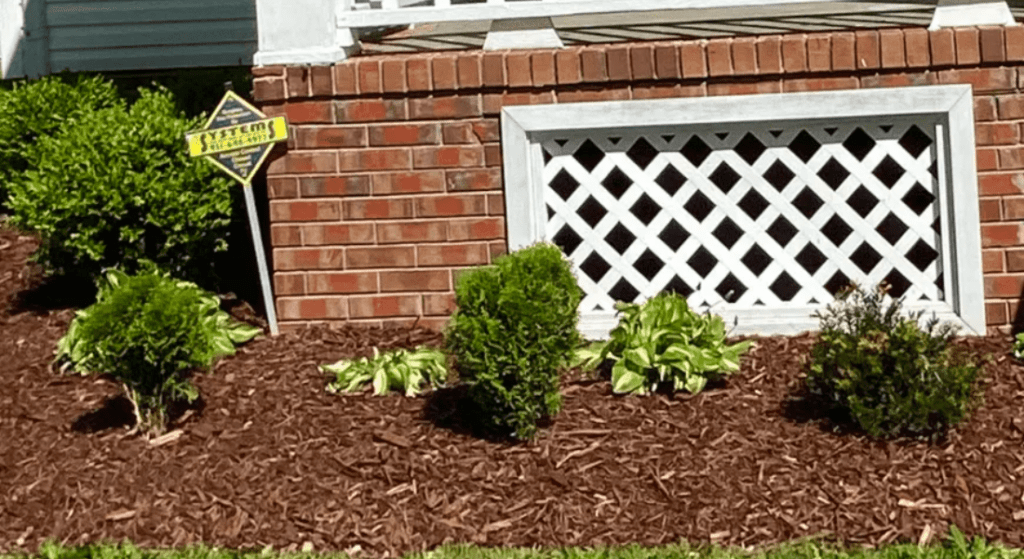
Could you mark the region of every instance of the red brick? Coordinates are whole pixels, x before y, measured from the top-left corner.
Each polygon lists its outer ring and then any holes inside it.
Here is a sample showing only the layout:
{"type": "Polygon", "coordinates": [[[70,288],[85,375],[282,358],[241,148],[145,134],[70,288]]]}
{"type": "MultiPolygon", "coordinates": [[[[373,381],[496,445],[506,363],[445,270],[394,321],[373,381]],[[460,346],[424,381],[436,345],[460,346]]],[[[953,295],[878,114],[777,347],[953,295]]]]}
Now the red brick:
{"type": "Polygon", "coordinates": [[[295,198],[299,197],[298,184],[298,179],[289,177],[267,177],[268,193],[268,197],[272,199],[295,198]]]}
{"type": "Polygon", "coordinates": [[[273,101],[284,100],[286,97],[284,80],[278,79],[266,80],[268,79],[256,79],[253,83],[253,88],[252,92],[253,98],[257,101],[273,101]]]}
{"type": "Polygon", "coordinates": [[[930,72],[900,72],[896,73],[874,73],[861,76],[860,81],[861,87],[867,88],[888,87],[905,87],[910,86],[933,85],[938,84],[938,79],[937,74],[930,72]]]}
{"type": "Polygon", "coordinates": [[[359,61],[356,65],[359,88],[359,93],[363,94],[372,93],[382,93],[381,72],[380,60],[374,59],[359,61]]]}
{"type": "Polygon", "coordinates": [[[654,52],[653,47],[646,45],[640,45],[634,44],[630,46],[630,56],[632,76],[633,80],[644,80],[655,78],[654,67],[654,52]]]}
{"type": "Polygon", "coordinates": [[[340,248],[275,248],[273,252],[273,267],[274,271],[325,269],[341,269],[343,262],[344,250],[340,248]]]}
{"type": "Polygon", "coordinates": [[[301,98],[309,96],[309,71],[308,67],[296,66],[289,66],[286,70],[286,80],[288,95],[289,98],[301,98]]]}
{"type": "Polygon", "coordinates": [[[333,122],[333,112],[331,109],[331,103],[327,101],[304,101],[306,102],[289,103],[285,105],[285,114],[290,124],[309,123],[329,123],[333,122]]]}
{"type": "Polygon", "coordinates": [[[361,126],[316,126],[312,127],[298,127],[294,135],[296,147],[305,149],[310,148],[355,147],[366,146],[366,129],[361,126]]]}
{"type": "Polygon", "coordinates": [[[373,272],[329,272],[325,273],[309,273],[307,282],[310,294],[342,294],[365,293],[376,293],[378,289],[377,273],[373,272]]]}
{"type": "Polygon", "coordinates": [[[415,98],[409,100],[409,115],[411,119],[465,118],[482,115],[481,99],[479,95],[451,95],[449,96],[436,96],[428,98],[415,98]]]}
{"type": "Polygon", "coordinates": [[[299,182],[299,187],[302,197],[321,197],[328,196],[335,197],[358,196],[365,196],[369,194],[369,181],[366,175],[346,175],[348,176],[318,177],[300,177],[299,182]]]}
{"type": "Polygon", "coordinates": [[[457,60],[458,85],[460,89],[466,89],[477,88],[482,85],[481,72],[481,56],[477,53],[466,53],[460,55],[457,60]]]}
{"type": "Polygon", "coordinates": [[[1010,68],[1001,67],[997,68],[955,69],[943,70],[939,72],[940,83],[968,83],[972,85],[975,93],[990,91],[1008,91],[1014,89],[1014,70],[1010,68]]]}
{"type": "Polygon", "coordinates": [[[380,271],[380,292],[392,292],[411,291],[415,292],[430,291],[452,291],[451,274],[449,270],[414,270],[410,271],[380,271]]]}
{"type": "Polygon", "coordinates": [[[431,330],[438,333],[444,332],[448,327],[450,323],[450,318],[446,317],[417,317],[416,322],[416,326],[431,330]]]}
{"type": "Polygon", "coordinates": [[[725,76],[733,74],[733,65],[731,43],[729,39],[720,38],[708,41],[707,46],[708,72],[710,76],[725,76]]]}
{"type": "Polygon", "coordinates": [[[488,248],[492,262],[496,259],[507,254],[508,254],[508,246],[507,241],[503,240],[499,241],[493,241],[488,244],[488,248]]]}
{"type": "Polygon", "coordinates": [[[1024,169],[1024,148],[1018,147],[1014,147],[1010,148],[998,148],[999,169],[1024,169]]]}
{"type": "Polygon", "coordinates": [[[984,223],[981,227],[982,247],[991,247],[1019,246],[1024,243],[1024,232],[1020,223],[984,223]]]}
{"type": "Polygon", "coordinates": [[[1018,196],[1008,196],[1003,199],[1003,219],[1010,220],[1018,220],[1024,217],[1024,197],[1018,196]]]}
{"type": "Polygon", "coordinates": [[[456,309],[455,295],[452,292],[447,294],[423,294],[423,311],[425,315],[451,315],[456,309]]]}
{"type": "Polygon", "coordinates": [[[271,224],[271,238],[272,246],[276,247],[297,246],[302,246],[301,226],[295,225],[285,225],[271,224]]]}
{"type": "MultiPolygon", "coordinates": [[[[1016,249],[1006,250],[1006,271],[1013,272],[1019,272],[1024,271],[1024,250],[1016,249]]],[[[997,252],[995,251],[983,251],[986,252],[997,252]]],[[[1002,254],[1000,250],[1000,255],[1002,254]]]]}
{"type": "Polygon", "coordinates": [[[806,41],[805,37],[801,35],[787,35],[782,38],[781,45],[781,50],[783,66],[784,73],[801,73],[807,71],[807,64],[806,41]]]}
{"type": "Polygon", "coordinates": [[[934,66],[954,65],[956,62],[956,50],[953,31],[950,27],[936,30],[929,31],[931,60],[934,66]]]}
{"type": "Polygon", "coordinates": [[[352,100],[335,102],[335,114],[338,123],[355,122],[366,122],[396,120],[406,120],[408,112],[405,99],[384,99],[382,100],[352,100]]]}
{"type": "Polygon", "coordinates": [[[985,275],[984,280],[985,297],[990,298],[1001,297],[1008,298],[1012,297],[1017,298],[1021,297],[1024,292],[1024,275],[985,275]]]}
{"type": "Polygon", "coordinates": [[[268,77],[275,76],[279,77],[285,75],[286,68],[282,65],[271,65],[269,66],[256,66],[251,69],[251,72],[254,77],[268,77]]]}
{"type": "Polygon", "coordinates": [[[978,29],[971,27],[958,27],[954,29],[954,41],[956,53],[956,62],[960,65],[972,65],[977,64],[981,61],[978,29]]]}
{"type": "Polygon", "coordinates": [[[417,198],[415,202],[416,217],[440,217],[486,215],[486,196],[482,194],[458,194],[454,195],[433,196],[417,198]]]}
{"type": "MultiPolygon", "coordinates": [[[[706,77],[708,74],[708,65],[706,49],[702,42],[694,41],[687,41],[682,43],[678,50],[682,72],[682,77],[687,78],[693,78],[706,77]]],[[[674,77],[672,76],[661,76],[660,66],[656,67],[660,77],[674,77]]],[[[658,62],[657,57],[658,52],[656,48],[656,63],[658,62]]]]}
{"type": "Polygon", "coordinates": [[[985,196],[1012,195],[1024,192],[1024,174],[1015,172],[1013,173],[998,173],[979,175],[978,180],[979,196],[985,196]]]}
{"type": "Polygon", "coordinates": [[[456,65],[457,58],[452,55],[438,55],[431,60],[433,87],[434,90],[455,90],[458,84],[456,65]]]}
{"type": "Polygon", "coordinates": [[[981,61],[987,63],[998,62],[1002,62],[1006,60],[1006,56],[1004,48],[1004,42],[1003,27],[990,26],[979,27],[980,41],[980,55],[981,61]]]}
{"type": "Polygon", "coordinates": [[[267,174],[273,174],[330,173],[337,172],[337,158],[333,152],[289,152],[282,157],[271,161],[267,168],[267,174]]]}
{"type": "Polygon", "coordinates": [[[436,124],[406,124],[375,126],[369,126],[369,145],[374,146],[424,145],[436,144],[440,143],[440,126],[436,124]]]}
{"type": "Polygon", "coordinates": [[[441,245],[421,245],[417,247],[417,266],[458,266],[488,264],[489,260],[489,252],[487,243],[457,244],[446,243],[441,245]]]}
{"type": "Polygon", "coordinates": [[[421,295],[391,295],[389,296],[355,297],[348,298],[349,308],[349,317],[358,318],[385,317],[419,315],[421,295]]]}
{"type": "Polygon", "coordinates": [[[840,32],[831,34],[832,56],[831,63],[833,71],[847,71],[856,69],[856,38],[853,32],[840,32]]]}
{"type": "Polygon", "coordinates": [[[341,203],[345,220],[413,218],[413,200],[408,198],[378,198],[374,199],[346,200],[341,203]]]}
{"type": "Polygon", "coordinates": [[[387,223],[376,223],[378,242],[382,244],[403,243],[415,243],[429,241],[442,242],[447,240],[448,222],[444,221],[418,221],[387,223]]]}
{"type": "Polygon", "coordinates": [[[1018,25],[1013,26],[1008,26],[1003,29],[1005,42],[1005,57],[1007,61],[1024,61],[1024,26],[1018,25]]]}
{"type": "Polygon", "coordinates": [[[855,89],[859,87],[859,83],[856,77],[850,76],[842,77],[816,78],[801,78],[784,80],[782,86],[784,92],[815,91],[842,89],[855,89]]]}
{"type": "Polygon", "coordinates": [[[397,247],[376,246],[372,247],[351,247],[346,249],[345,260],[345,269],[396,268],[414,267],[416,261],[415,248],[408,246],[397,247]]]}
{"type": "Polygon", "coordinates": [[[533,84],[538,87],[553,85],[556,83],[555,58],[554,53],[549,51],[533,52],[530,58],[533,84]]]}
{"type": "Polygon", "coordinates": [[[489,217],[476,219],[454,220],[449,223],[449,240],[454,241],[485,240],[500,239],[505,238],[505,222],[503,217],[489,217]]]}
{"type": "Polygon", "coordinates": [[[529,53],[513,52],[507,55],[506,60],[508,75],[508,85],[511,87],[528,87],[532,85],[532,74],[529,53]]]}
{"type": "Polygon", "coordinates": [[[730,95],[743,95],[773,93],[782,93],[782,82],[778,80],[769,80],[759,79],[750,81],[736,82],[716,82],[707,85],[707,93],[709,96],[730,95]]]}
{"type": "Polygon", "coordinates": [[[276,273],[273,278],[274,282],[274,292],[277,296],[300,295],[305,294],[305,273],[289,274],[276,273]]]}
{"type": "Polygon", "coordinates": [[[999,198],[984,198],[979,201],[980,220],[983,222],[992,222],[1001,221],[1001,202],[999,198]]]}
{"type": "Polygon", "coordinates": [[[500,169],[490,168],[491,169],[468,170],[453,170],[445,171],[447,190],[454,192],[470,190],[497,190],[502,188],[502,174],[500,169]]]}
{"type": "MultiPolygon", "coordinates": [[[[658,79],[673,79],[678,78],[682,75],[680,71],[679,50],[675,47],[671,45],[659,45],[654,47],[654,58],[655,74],[658,79]]],[[[706,75],[706,64],[703,59],[703,51],[698,43],[690,42],[684,44],[681,48],[686,56],[696,56],[692,53],[699,51],[700,66],[704,68],[704,75],[706,75]]],[[[692,64],[697,65],[696,61],[692,64]]]]}
{"type": "Polygon", "coordinates": [[[1009,322],[1006,302],[986,302],[985,305],[986,325],[1001,325],[1009,322]]]}
{"type": "Polygon", "coordinates": [[[975,121],[989,121],[996,120],[996,103],[995,98],[988,96],[981,97],[977,95],[974,99],[974,115],[975,121]]]}
{"type": "Polygon", "coordinates": [[[731,47],[731,51],[734,75],[753,75],[757,73],[757,56],[755,42],[755,38],[751,37],[737,37],[732,40],[731,47]]]}
{"type": "Polygon", "coordinates": [[[442,138],[445,144],[476,144],[497,141],[501,138],[497,119],[485,119],[476,121],[465,121],[442,124],[442,138]]]}
{"type": "Polygon", "coordinates": [[[413,168],[462,167],[482,167],[484,163],[482,148],[473,146],[447,146],[443,147],[413,148],[413,168]]]}
{"type": "Polygon", "coordinates": [[[779,36],[761,36],[756,40],[758,67],[761,74],[778,74],[782,72],[781,39],[779,36]]]}
{"type": "Polygon", "coordinates": [[[405,72],[406,74],[406,86],[409,91],[429,91],[432,89],[431,70],[431,61],[423,56],[416,56],[406,60],[405,72]]]}
{"type": "Polygon", "coordinates": [[[306,246],[335,245],[372,244],[375,240],[373,223],[330,223],[328,224],[311,224],[302,226],[302,234],[303,242],[306,246]]]}
{"type": "Polygon", "coordinates": [[[1015,94],[1011,95],[1001,95],[996,98],[999,118],[1006,120],[1024,119],[1024,95],[1020,94],[1015,94]]]}
{"type": "Polygon", "coordinates": [[[976,149],[976,163],[978,171],[989,171],[998,169],[998,164],[997,151],[994,149],[976,149]]]}
{"type": "Polygon", "coordinates": [[[444,173],[440,171],[418,171],[406,173],[378,173],[371,175],[370,182],[374,196],[398,194],[414,194],[440,192],[444,192],[444,173]]]}
{"type": "Polygon", "coordinates": [[[591,86],[589,87],[572,90],[563,90],[557,91],[557,102],[562,103],[587,102],[621,100],[629,100],[632,96],[628,87],[600,88],[591,86]]]}
{"type": "Polygon", "coordinates": [[[807,40],[807,67],[810,72],[826,72],[831,70],[831,59],[832,55],[831,38],[830,34],[822,33],[808,35],[807,40]]]}
{"type": "Polygon", "coordinates": [[[927,30],[923,28],[907,28],[903,30],[906,55],[906,62],[908,67],[915,68],[921,68],[928,67],[931,63],[929,39],[929,35],[927,30]]]}
{"type": "Polygon", "coordinates": [[[631,79],[631,72],[629,62],[630,56],[628,47],[626,45],[609,47],[606,52],[608,76],[608,79],[612,81],[627,81],[631,79]]]}
{"type": "Polygon", "coordinates": [[[311,95],[315,97],[328,97],[334,94],[332,70],[330,66],[312,66],[310,69],[310,76],[311,80],[310,87],[311,95]]]}
{"type": "Polygon", "coordinates": [[[397,149],[376,148],[372,149],[338,150],[338,154],[341,168],[347,171],[375,170],[394,170],[409,169],[411,165],[411,156],[408,149],[397,149]]]}
{"type": "MultiPolygon", "coordinates": [[[[982,250],[982,257],[983,273],[998,273],[1004,271],[1004,251],[1001,249],[982,250]]],[[[1020,264],[1023,271],[1024,269],[1024,251],[1020,251],[1021,255],[1020,264]]],[[[1012,270],[1015,271],[1022,271],[1020,270],[1012,270]]]]}
{"type": "Polygon", "coordinates": [[[580,57],[580,50],[576,48],[559,49],[555,54],[556,72],[557,84],[572,84],[579,83],[582,79],[580,57]]]}
{"type": "Polygon", "coordinates": [[[900,68],[907,67],[904,36],[902,30],[898,29],[883,29],[879,31],[880,54],[881,68],[900,68]]]}
{"type": "Polygon", "coordinates": [[[880,67],[880,59],[879,36],[877,30],[860,30],[855,32],[857,65],[857,69],[871,69],[880,67]]]}
{"type": "Polygon", "coordinates": [[[489,52],[482,55],[482,85],[487,86],[498,87],[506,85],[506,80],[504,54],[489,52]]]}
{"type": "Polygon", "coordinates": [[[484,145],[484,165],[488,167],[494,167],[502,165],[502,158],[501,147],[498,145],[484,145]]]}
{"type": "Polygon", "coordinates": [[[505,214],[505,210],[504,195],[499,193],[495,194],[487,194],[487,211],[488,215],[497,216],[497,215],[504,216],[505,214]]]}
{"type": "Polygon", "coordinates": [[[395,59],[386,59],[381,62],[381,71],[383,83],[383,91],[387,93],[397,93],[406,91],[406,72],[405,61],[400,58],[395,59]]]}
{"type": "Polygon", "coordinates": [[[582,80],[587,83],[604,82],[608,80],[607,62],[604,50],[601,48],[590,47],[583,50],[580,57],[581,63],[582,80]]]}
{"type": "Polygon", "coordinates": [[[975,125],[976,144],[980,146],[991,145],[1006,145],[1015,144],[1020,140],[1019,132],[1019,128],[1015,123],[1001,122],[980,122],[975,125]]]}
{"type": "Polygon", "coordinates": [[[343,302],[333,297],[330,301],[326,298],[306,298],[282,297],[277,299],[276,304],[279,317],[283,320],[311,320],[333,318],[345,318],[347,314],[343,302]]]}
{"type": "Polygon", "coordinates": [[[342,62],[333,66],[334,82],[334,89],[338,95],[353,95],[357,93],[358,89],[355,70],[356,66],[355,63],[347,62],[342,62]]]}

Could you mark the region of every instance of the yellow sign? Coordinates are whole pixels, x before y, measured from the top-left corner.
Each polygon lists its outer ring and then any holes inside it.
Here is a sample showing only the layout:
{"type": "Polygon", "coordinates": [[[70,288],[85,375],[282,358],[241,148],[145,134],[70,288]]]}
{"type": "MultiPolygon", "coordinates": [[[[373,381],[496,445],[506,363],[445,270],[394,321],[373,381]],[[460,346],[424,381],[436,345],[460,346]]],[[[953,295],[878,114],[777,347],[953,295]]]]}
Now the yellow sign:
{"type": "Polygon", "coordinates": [[[186,134],[190,157],[209,155],[277,142],[287,138],[287,124],[284,116],[275,118],[246,123],[234,126],[200,131],[186,134]]]}

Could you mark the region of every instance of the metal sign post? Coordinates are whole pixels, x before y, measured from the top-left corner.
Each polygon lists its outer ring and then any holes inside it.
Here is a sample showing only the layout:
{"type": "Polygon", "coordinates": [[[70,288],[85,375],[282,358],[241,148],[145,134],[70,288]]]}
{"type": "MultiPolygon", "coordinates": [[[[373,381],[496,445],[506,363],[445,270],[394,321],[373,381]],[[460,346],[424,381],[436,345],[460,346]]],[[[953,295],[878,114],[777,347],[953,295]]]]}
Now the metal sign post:
{"type": "Polygon", "coordinates": [[[241,183],[244,192],[249,224],[259,272],[263,298],[272,336],[279,333],[271,286],[251,183],[252,178],[269,153],[274,143],[287,140],[287,123],[284,117],[269,118],[229,89],[202,130],[187,133],[185,137],[190,156],[197,157],[202,156],[241,183]]]}

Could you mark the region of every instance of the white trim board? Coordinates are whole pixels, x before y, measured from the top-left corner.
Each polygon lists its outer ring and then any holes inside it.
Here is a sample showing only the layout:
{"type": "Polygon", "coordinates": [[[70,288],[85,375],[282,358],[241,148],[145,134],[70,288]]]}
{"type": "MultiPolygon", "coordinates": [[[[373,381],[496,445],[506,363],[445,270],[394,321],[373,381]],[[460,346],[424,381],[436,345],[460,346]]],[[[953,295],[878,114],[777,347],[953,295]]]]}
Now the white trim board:
{"type": "MultiPolygon", "coordinates": [[[[941,214],[945,301],[905,305],[907,310],[925,311],[924,319],[934,316],[958,324],[964,334],[984,334],[986,330],[981,259],[981,242],[976,173],[972,90],[970,85],[942,85],[918,87],[738,96],[512,106],[502,109],[501,122],[509,250],[517,250],[545,239],[547,222],[542,175],[544,165],[540,141],[554,133],[597,132],[639,128],[662,129],[694,128],[703,125],[734,125],[743,123],[776,127],[845,121],[862,121],[877,116],[886,118],[928,116],[943,123],[937,127],[938,201],[941,214]]],[[[817,328],[817,320],[810,315],[817,308],[716,308],[736,334],[792,334],[817,328]]],[[[580,330],[591,339],[605,338],[616,320],[612,312],[581,313],[580,330]]]]}

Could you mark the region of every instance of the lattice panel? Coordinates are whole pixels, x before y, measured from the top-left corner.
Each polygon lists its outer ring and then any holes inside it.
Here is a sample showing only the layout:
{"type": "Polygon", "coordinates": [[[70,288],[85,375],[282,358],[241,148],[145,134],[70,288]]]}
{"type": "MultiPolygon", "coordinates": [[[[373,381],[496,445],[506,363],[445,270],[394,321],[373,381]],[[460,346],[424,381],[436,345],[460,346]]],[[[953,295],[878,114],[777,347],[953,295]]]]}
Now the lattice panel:
{"type": "Polygon", "coordinates": [[[851,280],[867,286],[886,281],[895,295],[914,301],[944,301],[936,152],[936,121],[874,121],[882,124],[844,124],[782,129],[763,128],[626,132],[567,137],[564,133],[543,139],[545,200],[548,213],[546,238],[560,246],[574,263],[585,296],[580,311],[611,311],[614,301],[639,302],[664,290],[685,294],[692,306],[769,307],[824,305],[851,280]]]}

